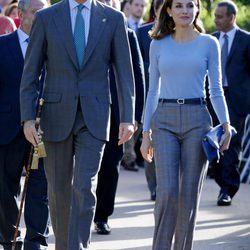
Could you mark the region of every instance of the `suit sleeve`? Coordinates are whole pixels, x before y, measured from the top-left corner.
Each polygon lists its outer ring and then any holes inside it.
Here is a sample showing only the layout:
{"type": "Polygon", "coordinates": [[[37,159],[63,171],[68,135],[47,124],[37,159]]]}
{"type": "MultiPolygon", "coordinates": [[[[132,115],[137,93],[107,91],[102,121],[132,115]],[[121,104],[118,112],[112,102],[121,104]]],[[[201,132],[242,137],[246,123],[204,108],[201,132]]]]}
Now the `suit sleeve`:
{"type": "Polygon", "coordinates": [[[132,65],[130,50],[124,17],[121,13],[117,13],[117,22],[115,31],[113,35],[111,55],[112,57],[112,66],[113,66],[116,79],[116,83],[118,99],[120,115],[120,122],[126,122],[134,124],[135,114],[135,94],[134,79],[132,65]]]}
{"type": "Polygon", "coordinates": [[[143,122],[142,121],[142,116],[144,104],[145,92],[145,84],[144,69],[143,62],[137,38],[134,31],[132,31],[128,33],[128,34],[131,51],[132,61],[134,74],[135,84],[135,120],[139,123],[143,122]]]}
{"type": "Polygon", "coordinates": [[[24,68],[21,82],[20,91],[20,101],[21,117],[21,121],[34,120],[36,116],[36,103],[38,96],[37,90],[39,87],[39,78],[44,62],[46,46],[45,33],[43,23],[39,13],[35,17],[31,31],[30,36],[30,41],[27,50],[24,63],[24,68]]]}

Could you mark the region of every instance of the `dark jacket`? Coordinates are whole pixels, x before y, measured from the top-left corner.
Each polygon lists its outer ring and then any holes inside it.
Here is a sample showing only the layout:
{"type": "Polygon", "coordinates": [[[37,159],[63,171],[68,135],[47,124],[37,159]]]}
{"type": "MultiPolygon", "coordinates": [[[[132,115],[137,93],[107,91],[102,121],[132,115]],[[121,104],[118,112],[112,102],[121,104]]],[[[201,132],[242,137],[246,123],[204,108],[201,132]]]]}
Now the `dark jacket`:
{"type": "MultiPolygon", "coordinates": [[[[236,112],[241,115],[246,115],[250,113],[250,34],[247,32],[238,28],[237,28],[230,52],[227,59],[226,68],[226,75],[228,83],[228,93],[229,101],[228,99],[229,104],[234,110],[236,112]]],[[[212,34],[219,39],[220,32],[216,32],[212,34]]]]}
{"type": "Polygon", "coordinates": [[[20,114],[19,92],[23,66],[23,57],[19,42],[18,36],[16,31],[12,33],[1,37],[0,38],[0,53],[1,57],[0,62],[0,145],[5,145],[11,142],[16,136],[22,128],[21,125],[20,114]]]}

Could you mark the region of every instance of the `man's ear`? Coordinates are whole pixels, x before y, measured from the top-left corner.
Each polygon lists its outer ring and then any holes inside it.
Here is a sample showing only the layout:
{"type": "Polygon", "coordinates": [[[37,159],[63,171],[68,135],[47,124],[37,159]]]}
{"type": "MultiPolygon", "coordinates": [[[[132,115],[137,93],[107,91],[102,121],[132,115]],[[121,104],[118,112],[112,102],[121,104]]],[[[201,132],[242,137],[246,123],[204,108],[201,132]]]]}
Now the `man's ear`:
{"type": "Polygon", "coordinates": [[[231,21],[234,25],[236,19],[236,15],[232,14],[231,17],[231,21]]]}

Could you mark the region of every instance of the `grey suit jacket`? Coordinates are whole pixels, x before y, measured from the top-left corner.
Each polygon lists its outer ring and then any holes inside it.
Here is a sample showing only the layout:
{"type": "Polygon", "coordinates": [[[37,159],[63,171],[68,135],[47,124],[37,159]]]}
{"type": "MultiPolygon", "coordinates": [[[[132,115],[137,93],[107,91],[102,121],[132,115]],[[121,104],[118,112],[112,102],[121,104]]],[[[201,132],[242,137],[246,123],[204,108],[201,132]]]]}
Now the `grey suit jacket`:
{"type": "Polygon", "coordinates": [[[45,105],[43,109],[41,120],[41,127],[44,132],[43,140],[54,141],[62,141],[68,136],[72,129],[75,119],[77,108],[78,100],[80,100],[82,110],[85,122],[90,132],[96,137],[102,140],[108,140],[109,136],[110,118],[110,109],[111,99],[108,74],[110,63],[112,63],[117,77],[117,89],[120,113],[120,121],[125,122],[134,123],[134,84],[133,71],[131,67],[131,59],[125,23],[123,16],[120,12],[98,2],[93,0],[91,11],[90,28],[83,66],[82,69],[78,66],[71,25],[69,2],[65,0],[61,2],[38,12],[34,21],[30,36],[30,41],[26,55],[23,75],[21,83],[20,104],[21,102],[21,117],[22,121],[31,120],[35,118],[34,102],[36,101],[37,95],[35,84],[38,84],[38,76],[41,69],[45,63],[47,72],[45,83],[44,93],[45,105]]]}

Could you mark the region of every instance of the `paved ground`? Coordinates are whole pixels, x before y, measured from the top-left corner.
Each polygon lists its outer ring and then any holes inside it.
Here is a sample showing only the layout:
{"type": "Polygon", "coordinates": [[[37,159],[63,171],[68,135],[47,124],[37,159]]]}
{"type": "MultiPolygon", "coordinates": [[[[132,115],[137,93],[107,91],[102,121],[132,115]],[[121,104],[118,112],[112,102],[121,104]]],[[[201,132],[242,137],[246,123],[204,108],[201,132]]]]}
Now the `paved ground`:
{"type": "MultiPolygon", "coordinates": [[[[138,173],[126,171],[122,169],[120,175],[115,211],[112,217],[110,218],[109,223],[112,228],[112,234],[103,236],[98,235],[93,232],[91,246],[91,250],[150,250],[151,248],[153,229],[153,209],[154,203],[149,200],[149,196],[144,175],[144,170],[140,169],[138,173]]],[[[250,184],[242,184],[240,190],[235,197],[230,207],[220,207],[216,206],[216,199],[219,189],[212,179],[207,179],[204,185],[194,241],[194,250],[250,250],[250,184]]],[[[51,235],[49,241],[49,250],[54,250],[54,240],[51,229],[51,235]]]]}

